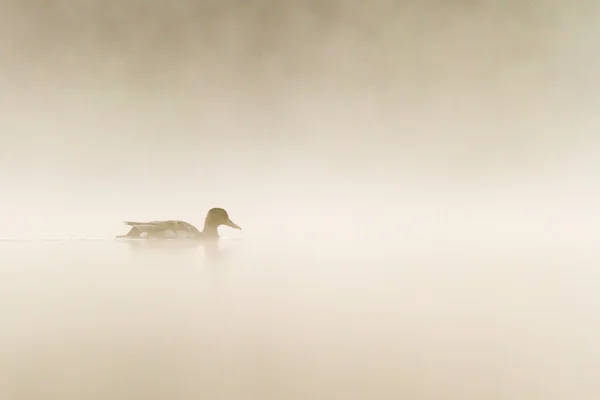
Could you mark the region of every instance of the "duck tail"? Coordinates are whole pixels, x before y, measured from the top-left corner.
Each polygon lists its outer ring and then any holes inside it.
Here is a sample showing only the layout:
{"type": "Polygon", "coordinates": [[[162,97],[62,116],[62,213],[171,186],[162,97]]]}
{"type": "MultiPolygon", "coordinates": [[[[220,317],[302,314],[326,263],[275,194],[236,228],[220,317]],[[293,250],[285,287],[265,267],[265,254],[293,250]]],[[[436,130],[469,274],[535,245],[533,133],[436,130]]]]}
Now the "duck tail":
{"type": "Polygon", "coordinates": [[[130,226],[142,225],[145,223],[140,222],[130,221],[123,221],[124,224],[130,226]]]}

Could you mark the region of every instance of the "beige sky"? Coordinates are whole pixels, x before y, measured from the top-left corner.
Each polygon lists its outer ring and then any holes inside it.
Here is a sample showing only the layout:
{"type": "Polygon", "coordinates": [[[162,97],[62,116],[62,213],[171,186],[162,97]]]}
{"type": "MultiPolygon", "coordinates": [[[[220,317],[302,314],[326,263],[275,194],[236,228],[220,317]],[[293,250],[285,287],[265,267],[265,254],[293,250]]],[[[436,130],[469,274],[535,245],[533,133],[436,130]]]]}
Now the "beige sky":
{"type": "Polygon", "coordinates": [[[0,7],[1,164],[8,208],[1,212],[7,217],[50,221],[80,215],[118,221],[134,214],[142,218],[176,212],[197,220],[214,204],[236,209],[246,218],[265,216],[271,206],[295,215],[306,215],[315,207],[326,213],[341,201],[356,213],[378,203],[392,210],[400,199],[414,198],[416,203],[428,203],[419,195],[426,192],[473,200],[473,191],[487,190],[515,196],[535,184],[551,193],[563,193],[567,184],[574,198],[592,202],[599,171],[596,107],[600,51],[597,18],[600,8],[592,2],[518,1],[443,2],[259,1],[62,1],[48,2],[4,1],[0,7]]]}

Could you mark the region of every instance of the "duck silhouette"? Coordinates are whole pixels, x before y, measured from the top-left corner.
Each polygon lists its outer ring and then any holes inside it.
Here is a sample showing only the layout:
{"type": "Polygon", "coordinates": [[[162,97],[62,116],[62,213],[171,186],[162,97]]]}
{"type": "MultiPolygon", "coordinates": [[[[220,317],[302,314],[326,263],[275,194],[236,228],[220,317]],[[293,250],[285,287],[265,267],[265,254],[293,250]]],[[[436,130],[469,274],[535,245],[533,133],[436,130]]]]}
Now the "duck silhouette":
{"type": "Polygon", "coordinates": [[[184,239],[193,239],[197,240],[210,239],[219,239],[218,228],[223,225],[236,229],[241,230],[241,227],[234,223],[230,218],[226,210],[222,208],[213,208],[208,211],[205,221],[203,230],[201,231],[191,224],[181,220],[159,220],[144,222],[124,221],[124,224],[131,227],[130,231],[124,235],[117,236],[117,238],[138,239],[161,239],[165,240],[184,239]]]}

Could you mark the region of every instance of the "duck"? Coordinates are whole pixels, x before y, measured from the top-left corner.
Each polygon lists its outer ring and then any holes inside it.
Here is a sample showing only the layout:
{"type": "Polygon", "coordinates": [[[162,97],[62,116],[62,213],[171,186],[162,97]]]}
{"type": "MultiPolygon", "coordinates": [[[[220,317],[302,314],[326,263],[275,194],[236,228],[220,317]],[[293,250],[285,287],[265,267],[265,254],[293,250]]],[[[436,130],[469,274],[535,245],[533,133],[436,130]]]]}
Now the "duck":
{"type": "Polygon", "coordinates": [[[145,222],[123,221],[124,224],[131,227],[130,231],[124,235],[117,236],[117,238],[138,239],[216,239],[219,237],[218,230],[219,226],[224,225],[239,230],[243,229],[233,222],[230,218],[226,210],[222,208],[213,208],[208,211],[206,216],[203,230],[201,231],[191,224],[181,220],[158,220],[145,222]]]}

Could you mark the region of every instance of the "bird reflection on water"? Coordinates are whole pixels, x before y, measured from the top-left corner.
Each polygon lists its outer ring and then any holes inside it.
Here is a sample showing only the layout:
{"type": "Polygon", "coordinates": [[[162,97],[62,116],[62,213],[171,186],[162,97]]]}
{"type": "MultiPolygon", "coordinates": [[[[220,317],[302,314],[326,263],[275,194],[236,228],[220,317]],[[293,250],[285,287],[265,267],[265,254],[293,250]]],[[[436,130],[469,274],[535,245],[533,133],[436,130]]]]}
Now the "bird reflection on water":
{"type": "MultiPolygon", "coordinates": [[[[151,255],[153,256],[161,254],[180,257],[187,260],[195,258],[202,252],[204,255],[204,261],[211,266],[218,266],[222,267],[228,265],[227,261],[234,251],[235,246],[228,246],[222,242],[232,242],[232,240],[208,240],[204,241],[192,240],[127,240],[118,242],[126,244],[133,254],[144,255],[151,255]]],[[[168,259],[173,261],[173,257],[168,259]]]]}

